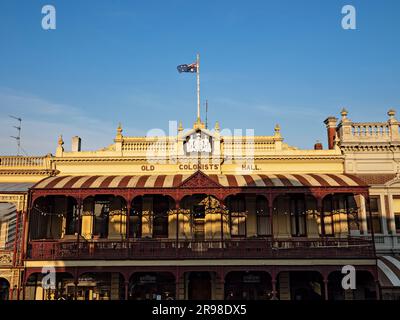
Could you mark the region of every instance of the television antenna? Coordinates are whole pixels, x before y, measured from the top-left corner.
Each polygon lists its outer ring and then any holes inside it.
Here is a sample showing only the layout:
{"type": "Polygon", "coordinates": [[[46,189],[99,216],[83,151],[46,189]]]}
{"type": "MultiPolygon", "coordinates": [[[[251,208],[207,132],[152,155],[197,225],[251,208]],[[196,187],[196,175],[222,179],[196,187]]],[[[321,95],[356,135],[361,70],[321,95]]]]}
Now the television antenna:
{"type": "Polygon", "coordinates": [[[9,136],[12,138],[16,140],[17,144],[17,156],[21,155],[20,154],[21,146],[21,132],[22,122],[22,118],[13,116],[14,115],[9,115],[9,117],[18,121],[19,123],[19,125],[17,126],[13,126],[17,131],[18,132],[17,136],[9,136]]]}

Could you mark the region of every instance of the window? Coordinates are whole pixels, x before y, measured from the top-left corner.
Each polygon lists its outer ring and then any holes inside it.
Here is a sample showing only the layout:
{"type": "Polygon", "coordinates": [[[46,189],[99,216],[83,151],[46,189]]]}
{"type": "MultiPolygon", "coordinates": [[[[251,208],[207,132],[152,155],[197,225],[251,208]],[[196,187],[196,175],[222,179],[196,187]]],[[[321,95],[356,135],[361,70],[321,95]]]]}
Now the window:
{"type": "Polygon", "coordinates": [[[139,238],[141,237],[142,225],[142,217],[143,199],[140,197],[135,199],[132,207],[130,212],[129,229],[129,236],[135,238],[139,238]]]}
{"type": "Polygon", "coordinates": [[[246,237],[246,216],[245,199],[242,197],[230,197],[227,203],[228,209],[230,213],[230,218],[231,236],[236,237],[246,237]]]}
{"type": "Polygon", "coordinates": [[[68,198],[67,201],[66,223],[65,235],[74,235],[77,231],[77,220],[78,216],[77,207],[74,201],[70,198],[68,198]]]}
{"type": "Polygon", "coordinates": [[[193,210],[193,217],[196,219],[204,219],[205,217],[205,206],[203,205],[194,205],[193,210]]]}
{"type": "MultiPolygon", "coordinates": [[[[368,231],[371,232],[371,218],[372,220],[372,224],[374,232],[375,233],[382,233],[382,229],[380,213],[379,206],[379,198],[377,197],[371,197],[370,200],[370,209],[372,218],[368,216],[367,222],[368,220],[368,231]]],[[[368,211],[367,214],[369,214],[368,211]]]]}
{"type": "Polygon", "coordinates": [[[153,238],[168,238],[168,220],[169,202],[167,198],[158,196],[153,197],[153,238]]]}
{"type": "Polygon", "coordinates": [[[394,197],[393,200],[394,215],[394,219],[396,231],[396,233],[400,233],[400,198],[398,197],[394,197]]]}
{"type": "Polygon", "coordinates": [[[396,233],[400,233],[400,212],[395,212],[395,219],[396,233]]]}
{"type": "Polygon", "coordinates": [[[107,238],[108,236],[109,210],[110,212],[110,202],[107,198],[107,200],[103,199],[99,200],[96,199],[94,202],[94,215],[93,220],[94,226],[93,235],[100,238],[107,238]]]}
{"type": "Polygon", "coordinates": [[[306,236],[306,216],[305,203],[304,199],[295,197],[291,199],[290,204],[291,226],[291,230],[292,236],[296,237],[302,236],[306,236]]]}
{"type": "Polygon", "coordinates": [[[256,200],[256,204],[257,224],[257,235],[260,236],[267,236],[271,235],[271,224],[268,205],[267,201],[264,197],[260,196],[258,196],[256,200]]]}
{"type": "Polygon", "coordinates": [[[334,204],[334,200],[332,196],[327,196],[323,201],[323,208],[321,213],[320,222],[320,226],[319,230],[321,236],[330,236],[334,235],[334,223],[333,218],[334,204]]]}

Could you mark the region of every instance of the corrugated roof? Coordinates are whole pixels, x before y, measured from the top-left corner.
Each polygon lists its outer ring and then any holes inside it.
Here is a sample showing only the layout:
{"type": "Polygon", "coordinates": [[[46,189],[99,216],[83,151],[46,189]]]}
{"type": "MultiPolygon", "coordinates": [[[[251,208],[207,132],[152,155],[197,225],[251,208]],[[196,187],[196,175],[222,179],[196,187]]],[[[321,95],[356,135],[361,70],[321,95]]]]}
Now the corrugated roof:
{"type": "Polygon", "coordinates": [[[0,192],[27,192],[29,188],[36,184],[34,183],[0,183],[0,192]]]}

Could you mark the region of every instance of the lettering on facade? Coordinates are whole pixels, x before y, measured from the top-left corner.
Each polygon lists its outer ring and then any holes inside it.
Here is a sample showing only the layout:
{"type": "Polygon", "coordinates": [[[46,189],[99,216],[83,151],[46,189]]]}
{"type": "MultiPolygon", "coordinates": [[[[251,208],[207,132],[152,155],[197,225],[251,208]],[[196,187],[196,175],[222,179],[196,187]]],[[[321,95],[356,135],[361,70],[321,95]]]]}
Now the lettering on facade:
{"type": "Polygon", "coordinates": [[[242,170],[245,171],[259,171],[262,169],[260,168],[255,164],[242,164],[242,170]]]}
{"type": "Polygon", "coordinates": [[[142,171],[153,171],[155,170],[155,166],[153,165],[142,165],[141,168],[142,171]]]}
{"type": "Polygon", "coordinates": [[[181,164],[178,166],[179,170],[201,170],[205,171],[210,170],[219,170],[219,165],[217,164],[181,164]]]}
{"type": "MultiPolygon", "coordinates": [[[[219,164],[181,164],[176,168],[181,171],[195,171],[199,170],[208,171],[217,170],[221,169],[219,164]]],[[[141,167],[141,171],[156,171],[156,166],[152,165],[142,165],[141,167]]]]}

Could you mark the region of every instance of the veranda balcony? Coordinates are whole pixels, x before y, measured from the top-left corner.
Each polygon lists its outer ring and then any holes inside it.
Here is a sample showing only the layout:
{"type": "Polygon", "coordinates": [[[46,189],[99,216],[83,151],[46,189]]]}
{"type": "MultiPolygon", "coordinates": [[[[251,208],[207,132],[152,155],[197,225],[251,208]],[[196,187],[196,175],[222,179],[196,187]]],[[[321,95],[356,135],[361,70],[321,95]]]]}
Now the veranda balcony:
{"type": "Polygon", "coordinates": [[[374,258],[374,249],[372,240],[368,238],[326,238],[314,239],[304,238],[276,239],[267,238],[257,239],[196,240],[139,239],[122,240],[118,241],[105,240],[91,241],[37,240],[29,242],[26,258],[28,260],[147,260],[163,259],[168,260],[191,259],[307,259],[312,258],[316,259],[337,258],[374,258]]]}

